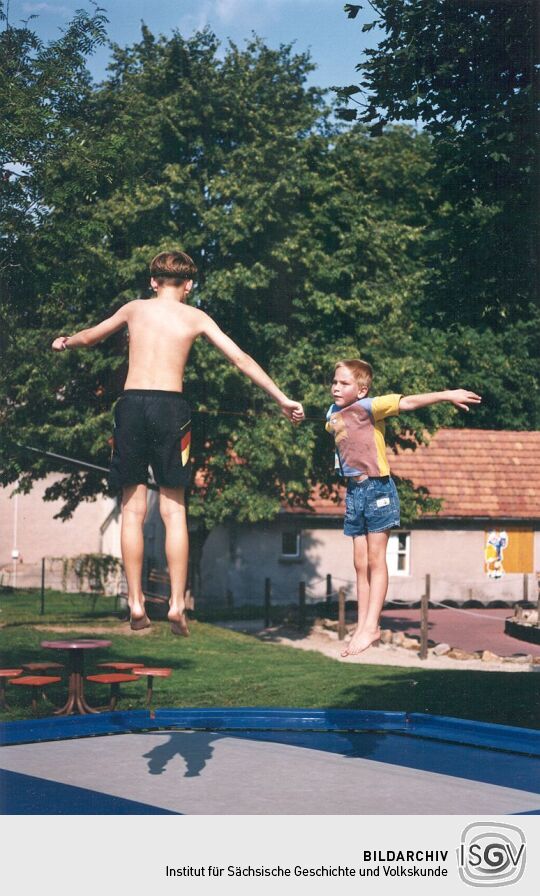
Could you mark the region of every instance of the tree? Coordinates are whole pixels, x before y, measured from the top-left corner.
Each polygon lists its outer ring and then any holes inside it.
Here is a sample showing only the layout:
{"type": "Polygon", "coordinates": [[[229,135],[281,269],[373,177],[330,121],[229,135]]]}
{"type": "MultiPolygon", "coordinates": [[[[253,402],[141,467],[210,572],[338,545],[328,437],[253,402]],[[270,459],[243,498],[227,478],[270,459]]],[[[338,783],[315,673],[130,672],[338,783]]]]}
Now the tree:
{"type": "MultiPolygon", "coordinates": [[[[371,4],[378,17],[363,30],[379,25],[385,36],[357,67],[362,77],[358,88],[352,86],[341,92],[342,98],[361,98],[357,116],[378,135],[388,122],[417,121],[432,140],[434,156],[433,179],[438,188],[425,260],[432,270],[421,312],[425,324],[448,333],[450,354],[458,361],[465,376],[476,377],[476,387],[488,397],[475,419],[477,425],[490,426],[529,427],[538,421],[538,392],[535,377],[538,361],[537,339],[538,233],[538,78],[533,65],[537,57],[538,5],[526,0],[377,0],[371,4]]],[[[346,6],[351,18],[358,12],[358,4],[346,6]]],[[[354,117],[355,110],[348,108],[347,117],[354,117]]]]}
{"type": "MultiPolygon", "coordinates": [[[[25,245],[26,268],[32,275],[10,294],[10,312],[20,328],[8,345],[3,416],[7,450],[2,482],[18,481],[24,489],[51,467],[20,452],[15,443],[24,443],[108,466],[111,406],[122,388],[125,365],[124,336],[105,343],[96,350],[53,358],[47,354],[51,337],[104,318],[120,302],[147,293],[147,263],[154,252],[177,244],[194,256],[201,267],[196,300],[291,393],[305,398],[314,422],[293,431],[266,399],[205,343],[195,344],[185,384],[191,400],[199,410],[194,447],[195,466],[204,483],[191,497],[191,514],[209,527],[226,518],[254,521],[273,517],[284,500],[304,506],[314,483],[332,484],[331,446],[323,428],[329,378],[336,355],[361,350],[376,362],[379,388],[415,388],[428,353],[436,370],[436,345],[426,342],[410,314],[421,298],[424,275],[419,259],[431,198],[429,141],[400,128],[374,143],[360,127],[342,134],[329,126],[319,91],[305,87],[310,60],[286,47],[272,51],[256,38],[242,50],[232,44],[221,57],[212,33],[157,39],[144,27],[139,44],[114,50],[108,79],[101,85],[82,91],[83,101],[71,116],[66,140],[40,164],[41,215],[25,245]]],[[[73,471],[49,490],[49,496],[64,498],[64,516],[106,487],[99,472],[73,471]]],[[[415,422],[419,436],[433,413],[415,422]]]]}
{"type": "MultiPolygon", "coordinates": [[[[146,291],[148,259],[163,246],[182,244],[200,263],[199,302],[218,318],[226,330],[249,350],[257,339],[257,357],[289,391],[293,385],[280,374],[277,344],[285,341],[287,309],[272,299],[280,263],[273,264],[286,223],[302,204],[303,179],[309,174],[301,145],[320,117],[320,93],[303,85],[311,64],[285,47],[273,52],[254,40],[243,52],[231,45],[223,61],[217,57],[218,43],[208,31],[185,42],[179,35],[157,40],[144,28],[141,43],[126,49],[115,48],[109,80],[86,96],[80,116],[71,115],[69,137],[55,159],[50,153],[40,163],[43,212],[26,245],[26,268],[33,272],[33,279],[20,281],[9,297],[10,312],[20,327],[8,344],[6,355],[7,396],[4,405],[4,432],[10,447],[3,471],[3,482],[17,478],[24,489],[48,468],[18,451],[15,442],[28,443],[107,466],[111,405],[121,389],[125,359],[121,337],[92,352],[55,360],[44,356],[53,333],[78,328],[109,314],[113,306],[146,291]]],[[[205,471],[206,491],[205,520],[209,526],[226,510],[257,520],[278,508],[281,494],[302,491],[295,459],[307,435],[275,437],[281,423],[272,411],[273,434],[260,408],[267,407],[238,373],[205,344],[195,346],[188,383],[193,403],[208,408],[195,445],[196,465],[205,471]],[[226,470],[234,470],[243,432],[249,431],[257,446],[242,481],[254,476],[256,489],[241,486],[233,509],[223,481],[226,470]],[[213,410],[230,406],[233,393],[235,409],[252,418],[216,418],[213,410]]],[[[65,498],[64,514],[69,514],[81,499],[93,496],[105,486],[99,473],[72,472],[49,491],[49,496],[65,498]]],[[[193,500],[192,514],[202,513],[200,501],[193,500]]]]}

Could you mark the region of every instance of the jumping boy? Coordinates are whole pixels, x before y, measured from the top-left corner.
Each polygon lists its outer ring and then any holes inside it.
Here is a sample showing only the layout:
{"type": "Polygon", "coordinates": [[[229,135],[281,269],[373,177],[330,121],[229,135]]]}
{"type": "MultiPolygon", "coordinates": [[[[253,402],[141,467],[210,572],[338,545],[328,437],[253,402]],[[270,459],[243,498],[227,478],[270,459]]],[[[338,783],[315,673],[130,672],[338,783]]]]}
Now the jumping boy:
{"type": "Polygon", "coordinates": [[[110,476],[111,488],[122,492],[121,548],[128,588],[131,629],[138,630],[149,626],[142,587],[143,525],[147,507],[147,475],[149,464],[160,492],[159,506],[166,532],[165,548],[171,584],[171,595],[168,615],[173,635],[188,635],[184,595],[187,575],[188,539],[185,505],[185,490],[189,482],[189,460],[191,411],[182,391],[184,370],[192,344],[198,336],[204,336],[222,352],[226,358],[276,401],[287,418],[296,424],[304,418],[303,405],[287,398],[261,367],[232,341],[206,313],[186,304],[197,269],[191,258],[181,251],[159,253],[150,264],[151,285],[156,295],[148,300],[130,301],[113,315],[95,326],[70,336],[58,336],[51,345],[55,351],[93,346],[127,325],[129,333],[129,367],[123,393],[115,407],[114,445],[110,476]]]}
{"type": "Polygon", "coordinates": [[[386,552],[390,529],[400,525],[400,511],[398,493],[390,475],[385,446],[385,418],[442,402],[450,402],[460,409],[468,410],[470,404],[479,404],[482,398],[472,392],[461,389],[405,396],[394,394],[368,398],[373,376],[371,365],[359,359],[340,360],[335,366],[331,390],[333,402],[328,411],[326,429],[334,435],[336,451],[336,467],[347,481],[344,533],[353,537],[353,557],[357,580],[358,623],[352,639],[342,653],[342,657],[359,654],[380,638],[379,621],[388,586],[386,552]]]}

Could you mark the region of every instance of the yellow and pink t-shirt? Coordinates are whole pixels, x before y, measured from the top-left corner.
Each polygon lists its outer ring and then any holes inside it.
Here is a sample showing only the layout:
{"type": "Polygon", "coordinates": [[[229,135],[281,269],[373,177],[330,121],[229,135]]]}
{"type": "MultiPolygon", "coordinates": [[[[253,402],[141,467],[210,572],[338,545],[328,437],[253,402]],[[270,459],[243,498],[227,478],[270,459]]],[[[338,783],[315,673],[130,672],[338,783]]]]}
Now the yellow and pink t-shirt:
{"type": "Polygon", "coordinates": [[[328,409],[326,430],[334,435],[336,450],[336,469],[340,469],[343,476],[350,477],[365,474],[371,477],[389,476],[390,472],[386,454],[385,437],[385,418],[399,414],[400,394],[389,394],[372,398],[363,398],[343,408],[339,408],[334,404],[328,409]]]}

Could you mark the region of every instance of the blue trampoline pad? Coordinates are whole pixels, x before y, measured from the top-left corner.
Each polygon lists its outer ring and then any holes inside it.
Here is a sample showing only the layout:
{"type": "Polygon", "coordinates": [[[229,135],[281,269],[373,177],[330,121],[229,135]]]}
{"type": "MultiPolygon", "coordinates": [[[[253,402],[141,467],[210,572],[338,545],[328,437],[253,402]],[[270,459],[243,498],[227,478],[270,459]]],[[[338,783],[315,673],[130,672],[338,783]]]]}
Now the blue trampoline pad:
{"type": "Polygon", "coordinates": [[[482,742],[505,743],[504,749],[474,744],[472,723],[438,719],[416,717],[417,727],[437,728],[437,738],[432,732],[420,737],[404,714],[356,713],[356,730],[303,730],[309,725],[330,728],[344,724],[344,717],[297,711],[218,711],[182,711],[168,710],[154,720],[139,712],[135,721],[127,714],[111,714],[110,732],[119,736],[107,736],[105,714],[93,722],[81,721],[82,736],[77,736],[76,718],[69,719],[69,733],[61,740],[52,739],[57,719],[26,723],[47,732],[45,741],[25,742],[24,727],[10,737],[13,742],[0,749],[2,811],[6,814],[334,814],[537,814],[540,810],[540,740],[539,732],[481,725],[476,736],[482,742]],[[520,732],[529,754],[508,749],[520,732]],[[171,722],[175,712],[177,727],[162,728],[165,717],[171,722]],[[186,724],[201,723],[204,716],[204,730],[194,730],[186,724]],[[443,730],[449,740],[439,738],[443,730]]]}

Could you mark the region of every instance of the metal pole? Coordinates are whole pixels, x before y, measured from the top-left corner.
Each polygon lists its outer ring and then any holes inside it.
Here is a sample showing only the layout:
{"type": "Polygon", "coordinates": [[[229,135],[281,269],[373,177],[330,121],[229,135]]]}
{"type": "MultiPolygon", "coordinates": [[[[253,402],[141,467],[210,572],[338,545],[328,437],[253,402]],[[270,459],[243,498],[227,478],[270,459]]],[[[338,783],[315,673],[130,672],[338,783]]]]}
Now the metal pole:
{"type": "Polygon", "coordinates": [[[14,494],[14,501],[13,536],[12,563],[12,585],[14,589],[17,585],[17,574],[18,552],[17,544],[18,536],[18,494],[14,494]]]}
{"type": "Polygon", "coordinates": [[[43,556],[41,563],[41,594],[40,611],[40,615],[44,615],[45,609],[45,559],[43,556]]]}
{"type": "Polygon", "coordinates": [[[430,595],[430,574],[426,574],[425,587],[425,592],[422,596],[421,601],[421,635],[419,657],[421,659],[426,659],[428,654],[428,614],[430,595]]]}
{"type": "Polygon", "coordinates": [[[528,574],[524,572],[523,577],[523,600],[524,602],[528,602],[529,593],[528,584],[528,574]]]}
{"type": "Polygon", "coordinates": [[[338,637],[339,641],[344,640],[346,631],[345,620],[345,587],[340,587],[338,594],[338,637]]]}
{"type": "Polygon", "coordinates": [[[305,624],[305,616],[306,594],[306,583],[303,581],[299,581],[299,627],[303,628],[305,624]]]}
{"type": "Polygon", "coordinates": [[[331,574],[326,574],[326,613],[329,617],[331,610],[332,586],[332,578],[331,574]]]}
{"type": "Polygon", "coordinates": [[[270,618],[271,604],[271,582],[270,578],[265,578],[264,608],[264,624],[265,628],[270,627],[271,622],[270,618]]]}

